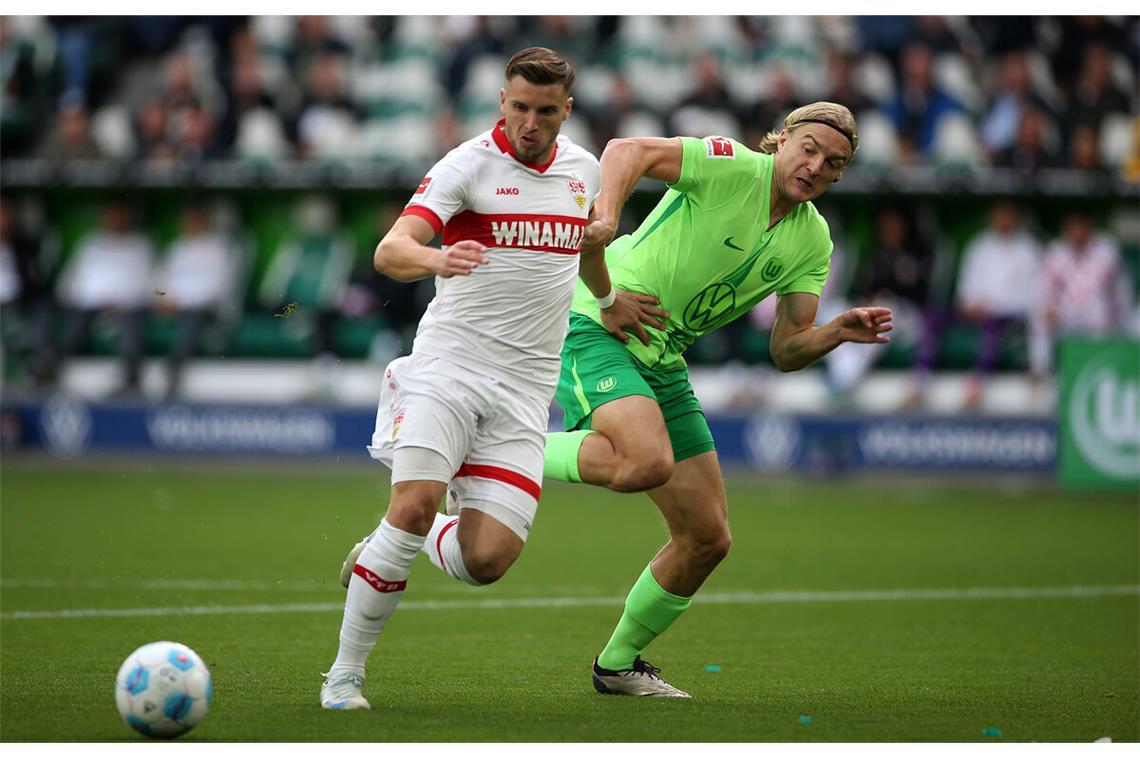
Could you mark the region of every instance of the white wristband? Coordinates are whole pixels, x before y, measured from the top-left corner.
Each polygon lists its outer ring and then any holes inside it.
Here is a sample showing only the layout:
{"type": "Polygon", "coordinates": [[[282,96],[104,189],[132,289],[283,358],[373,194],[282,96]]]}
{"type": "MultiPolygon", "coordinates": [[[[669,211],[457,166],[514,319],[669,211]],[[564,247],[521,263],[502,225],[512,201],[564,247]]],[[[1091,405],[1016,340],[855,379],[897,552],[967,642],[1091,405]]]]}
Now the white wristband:
{"type": "Polygon", "coordinates": [[[616,288],[611,287],[611,291],[604,297],[600,298],[596,298],[598,304],[601,309],[606,309],[611,307],[616,302],[616,288]]]}

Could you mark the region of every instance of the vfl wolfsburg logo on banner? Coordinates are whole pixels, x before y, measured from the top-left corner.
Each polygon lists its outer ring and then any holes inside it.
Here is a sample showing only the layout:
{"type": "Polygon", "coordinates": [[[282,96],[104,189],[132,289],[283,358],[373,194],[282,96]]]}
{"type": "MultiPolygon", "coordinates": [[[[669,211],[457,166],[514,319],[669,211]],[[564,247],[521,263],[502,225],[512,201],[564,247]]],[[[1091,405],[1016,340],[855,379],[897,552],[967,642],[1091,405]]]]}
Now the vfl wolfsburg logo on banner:
{"type": "Polygon", "coordinates": [[[1075,483],[1093,482],[1097,480],[1122,481],[1140,481],[1140,346],[1130,341],[1068,341],[1062,346],[1064,389],[1060,420],[1064,433],[1061,468],[1063,480],[1075,483]]]}

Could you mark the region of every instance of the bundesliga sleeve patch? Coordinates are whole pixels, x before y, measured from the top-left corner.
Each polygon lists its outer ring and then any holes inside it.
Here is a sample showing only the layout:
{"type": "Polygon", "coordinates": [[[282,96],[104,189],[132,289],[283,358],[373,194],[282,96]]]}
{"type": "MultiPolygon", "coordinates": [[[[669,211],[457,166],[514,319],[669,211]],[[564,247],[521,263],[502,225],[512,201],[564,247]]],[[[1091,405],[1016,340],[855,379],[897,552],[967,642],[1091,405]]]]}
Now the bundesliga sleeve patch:
{"type": "Polygon", "coordinates": [[[705,137],[704,142],[706,146],[706,153],[709,158],[714,158],[735,159],[733,142],[729,138],[717,136],[705,137]]]}
{"type": "Polygon", "coordinates": [[[418,187],[414,194],[415,195],[420,195],[424,193],[430,183],[432,178],[429,176],[424,178],[418,187]]]}

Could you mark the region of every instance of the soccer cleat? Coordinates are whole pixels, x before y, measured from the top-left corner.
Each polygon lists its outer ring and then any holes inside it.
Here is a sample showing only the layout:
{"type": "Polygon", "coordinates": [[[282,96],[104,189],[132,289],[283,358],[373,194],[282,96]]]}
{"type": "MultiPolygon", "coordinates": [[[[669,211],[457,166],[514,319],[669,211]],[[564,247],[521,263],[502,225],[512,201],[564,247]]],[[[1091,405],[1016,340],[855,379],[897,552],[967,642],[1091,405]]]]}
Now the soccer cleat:
{"type": "Polygon", "coordinates": [[[658,675],[661,670],[636,657],[631,669],[615,671],[600,667],[596,657],[592,667],[592,678],[595,689],[602,694],[682,698],[690,698],[689,694],[670,685],[658,675]]]}
{"type": "Polygon", "coordinates": [[[363,696],[361,692],[365,681],[363,677],[351,673],[347,673],[330,679],[329,674],[323,674],[325,678],[320,691],[320,700],[322,708],[332,710],[341,710],[370,709],[370,704],[363,696]]]}
{"type": "Polygon", "coordinates": [[[457,499],[457,493],[453,488],[448,488],[446,493],[445,506],[445,514],[452,516],[458,516],[459,512],[459,507],[457,499]]]}
{"type": "Polygon", "coordinates": [[[355,545],[350,551],[346,557],[340,571],[340,583],[347,589],[350,583],[356,563],[371,536],[368,536],[355,545]]]}

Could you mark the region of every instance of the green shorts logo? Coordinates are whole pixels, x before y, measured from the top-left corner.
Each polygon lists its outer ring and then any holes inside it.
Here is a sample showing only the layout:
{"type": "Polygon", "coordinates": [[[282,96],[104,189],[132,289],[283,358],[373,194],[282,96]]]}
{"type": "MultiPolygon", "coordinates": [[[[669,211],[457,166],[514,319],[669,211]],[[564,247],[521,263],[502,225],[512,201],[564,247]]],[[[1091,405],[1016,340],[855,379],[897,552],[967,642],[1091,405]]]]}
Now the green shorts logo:
{"type": "Polygon", "coordinates": [[[703,289],[687,305],[684,312],[684,322],[686,327],[698,333],[702,333],[711,329],[718,324],[733,311],[735,304],[735,288],[727,282],[718,282],[703,289]]]}
{"type": "Polygon", "coordinates": [[[774,280],[781,274],[783,265],[781,258],[775,257],[768,261],[762,270],[761,275],[764,280],[769,282],[774,280]]]}
{"type": "Polygon", "coordinates": [[[602,393],[606,393],[614,389],[617,385],[617,378],[614,376],[609,376],[598,381],[596,388],[597,392],[602,393]]]}

